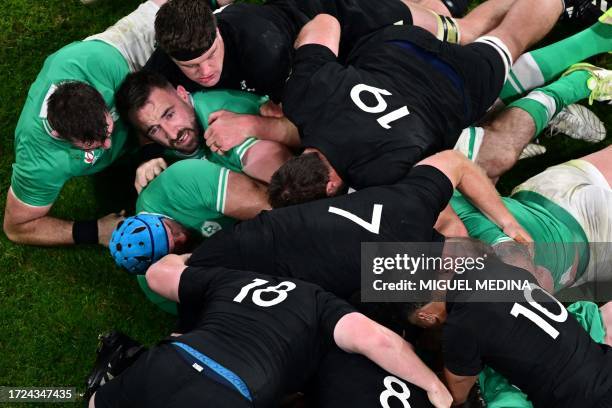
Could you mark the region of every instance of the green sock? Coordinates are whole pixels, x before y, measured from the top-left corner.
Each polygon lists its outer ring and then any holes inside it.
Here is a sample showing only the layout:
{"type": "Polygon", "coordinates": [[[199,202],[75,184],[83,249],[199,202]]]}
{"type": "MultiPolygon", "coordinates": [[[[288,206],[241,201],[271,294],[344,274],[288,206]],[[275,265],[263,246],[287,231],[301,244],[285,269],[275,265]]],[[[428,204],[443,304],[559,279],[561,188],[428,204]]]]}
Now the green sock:
{"type": "Polygon", "coordinates": [[[535,87],[540,86],[557,77],[570,66],[592,56],[612,50],[612,25],[603,23],[598,21],[590,27],[570,37],[550,45],[522,55],[514,64],[500,95],[500,99],[506,104],[535,87]]]}
{"type": "Polygon", "coordinates": [[[525,97],[515,101],[508,106],[519,108],[527,112],[531,116],[534,121],[536,129],[534,137],[538,136],[552,118],[566,106],[579,101],[588,97],[591,91],[587,88],[587,81],[591,75],[588,71],[576,71],[544,87],[535,89],[525,97]]]}

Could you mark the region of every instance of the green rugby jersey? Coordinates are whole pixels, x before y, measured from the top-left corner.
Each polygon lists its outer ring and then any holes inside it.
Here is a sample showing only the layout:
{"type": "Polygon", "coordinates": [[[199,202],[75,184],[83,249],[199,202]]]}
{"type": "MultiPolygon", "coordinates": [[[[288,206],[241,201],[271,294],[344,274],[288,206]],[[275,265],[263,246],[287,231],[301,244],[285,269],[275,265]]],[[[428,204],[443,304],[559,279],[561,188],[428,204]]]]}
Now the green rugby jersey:
{"type": "MultiPolygon", "coordinates": [[[[204,159],[185,159],[170,166],[151,182],[139,195],[136,205],[136,213],[151,213],[165,216],[173,219],[191,229],[198,231],[206,238],[211,236],[223,228],[232,225],[236,220],[224,215],[224,211],[228,182],[229,170],[217,164],[204,159]]],[[[148,287],[144,275],[138,275],[139,285],[151,301],[167,312],[176,314],[176,304],[164,298],[151,291],[148,287]]]]}
{"type": "Polygon", "coordinates": [[[47,58],[36,80],[31,86],[15,131],[15,161],[11,181],[13,192],[20,201],[33,206],[43,206],[52,204],[57,198],[65,182],[73,177],[97,173],[111,164],[125,151],[128,132],[126,126],[119,118],[114,107],[114,93],[129,72],[128,64],[118,50],[112,46],[99,40],[74,42],[64,47],[47,58]],[[51,128],[47,120],[47,100],[57,86],[66,81],[81,81],[94,87],[103,97],[114,122],[111,149],[105,150],[100,148],[88,151],[77,149],[66,141],[55,139],[51,134],[51,128]]]}
{"type": "MultiPolygon", "coordinates": [[[[534,192],[522,191],[510,197],[502,197],[502,201],[510,212],[530,235],[536,243],[535,264],[546,267],[551,273],[555,284],[555,292],[570,285],[584,273],[588,264],[589,254],[588,241],[584,232],[576,220],[566,211],[551,201],[534,192]],[[577,268],[573,265],[579,259],[577,268]]],[[[455,192],[450,204],[465,225],[470,236],[491,245],[497,244],[511,239],[496,225],[459,193],[455,192]]]]}
{"type": "MultiPolygon", "coordinates": [[[[203,131],[207,130],[209,117],[211,113],[221,110],[225,110],[241,114],[249,114],[258,115],[260,106],[268,101],[268,97],[259,96],[251,93],[233,90],[209,90],[197,92],[191,95],[191,101],[196,113],[196,117],[203,131]]],[[[183,154],[177,151],[167,150],[166,155],[169,159],[178,160],[190,158],[200,158],[205,157],[210,161],[218,164],[237,172],[242,172],[243,167],[242,160],[245,154],[258,140],[254,137],[249,137],[239,145],[233,148],[221,155],[214,153],[202,142],[200,148],[193,153],[188,155],[183,154]]]]}

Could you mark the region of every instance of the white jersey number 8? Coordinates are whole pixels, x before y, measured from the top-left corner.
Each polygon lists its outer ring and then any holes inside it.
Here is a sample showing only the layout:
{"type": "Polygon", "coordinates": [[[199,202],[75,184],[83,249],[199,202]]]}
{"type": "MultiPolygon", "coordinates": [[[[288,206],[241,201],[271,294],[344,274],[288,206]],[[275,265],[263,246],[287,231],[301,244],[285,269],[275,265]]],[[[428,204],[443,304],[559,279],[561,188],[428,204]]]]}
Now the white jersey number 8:
{"type": "MultiPolygon", "coordinates": [[[[284,281],[275,286],[270,286],[266,288],[254,290],[252,297],[252,300],[255,305],[263,307],[268,307],[276,305],[284,301],[289,295],[286,293],[296,288],[296,284],[289,281],[284,281]],[[276,293],[276,297],[269,300],[262,299],[262,293],[276,293]]],[[[243,287],[236,297],[232,300],[240,304],[246,297],[251,289],[269,283],[265,280],[256,278],[253,282],[243,287]]]]}
{"type": "Polygon", "coordinates": [[[390,408],[389,401],[391,397],[397,398],[402,404],[403,408],[411,408],[408,400],[411,394],[409,389],[405,383],[393,376],[388,376],[384,378],[383,382],[385,389],[380,395],[380,403],[383,408],[390,408]],[[392,387],[393,383],[401,388],[401,393],[392,387]]]}

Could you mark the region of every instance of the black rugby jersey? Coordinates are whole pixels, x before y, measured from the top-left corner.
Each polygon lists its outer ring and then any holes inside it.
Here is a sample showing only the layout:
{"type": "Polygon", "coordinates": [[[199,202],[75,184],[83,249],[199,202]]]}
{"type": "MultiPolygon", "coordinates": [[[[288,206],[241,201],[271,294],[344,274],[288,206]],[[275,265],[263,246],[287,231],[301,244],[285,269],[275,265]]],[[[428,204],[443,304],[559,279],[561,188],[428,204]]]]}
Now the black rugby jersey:
{"type": "Polygon", "coordinates": [[[428,399],[426,391],[412,384],[389,373],[362,355],[346,353],[338,348],[333,348],[323,359],[312,386],[306,393],[307,397],[311,402],[309,406],[321,408],[335,408],[339,407],[366,408],[378,407],[401,408],[409,406],[413,408],[432,408],[433,406],[428,399]]]}
{"type": "Polygon", "coordinates": [[[401,183],[391,186],[372,187],[351,194],[263,212],[253,219],[238,223],[232,229],[222,230],[201,244],[193,253],[187,264],[195,266],[222,266],[302,279],[316,284],[346,299],[360,288],[360,259],[362,242],[425,242],[442,241],[443,237],[433,228],[439,214],[447,204],[453,192],[451,181],[436,168],[429,166],[416,166],[401,183]]]}
{"type": "Polygon", "coordinates": [[[487,265],[486,272],[487,277],[505,279],[524,279],[532,282],[531,290],[526,291],[525,301],[488,303],[465,301],[477,295],[464,292],[451,295],[447,303],[448,317],[443,330],[443,343],[445,366],[455,375],[470,376],[477,375],[486,364],[505,377],[512,384],[528,395],[535,407],[553,407],[558,408],[595,407],[612,389],[612,349],[606,345],[596,344],[575,319],[559,302],[534,284],[534,279],[527,271],[500,263],[487,265]]]}
{"type": "Polygon", "coordinates": [[[437,40],[430,34],[418,27],[391,26],[362,39],[349,56],[346,64],[341,64],[328,48],[315,44],[304,45],[296,51],[293,70],[286,87],[283,99],[285,115],[299,128],[302,145],[319,149],[347,184],[356,189],[379,185],[393,184],[402,178],[417,161],[436,152],[453,147],[467,120],[468,114],[463,81],[455,69],[441,58],[447,45],[437,40]]]}
{"type": "Polygon", "coordinates": [[[179,285],[179,315],[184,335],[171,337],[139,358],[137,362],[114,380],[100,388],[96,397],[96,406],[106,406],[189,407],[241,407],[250,405],[237,391],[208,379],[179,357],[171,342],[181,342],[203,354],[237,375],[248,388],[254,407],[276,407],[284,395],[304,389],[316,370],[321,359],[334,344],[333,331],[338,321],[345,315],[355,311],[350,305],[315,285],[302,281],[222,268],[200,268],[188,267],[182,274],[179,285]]]}
{"type": "MultiPolygon", "coordinates": [[[[307,20],[298,13],[284,12],[291,7],[247,4],[231,4],[216,15],[219,30],[223,39],[225,52],[221,77],[218,83],[212,88],[223,89],[236,89],[268,96],[279,102],[291,65],[294,39],[301,25],[307,20]]],[[[182,85],[190,92],[207,89],[186,77],[167,54],[158,48],[143,68],[161,73],[175,86],[182,85]]]]}

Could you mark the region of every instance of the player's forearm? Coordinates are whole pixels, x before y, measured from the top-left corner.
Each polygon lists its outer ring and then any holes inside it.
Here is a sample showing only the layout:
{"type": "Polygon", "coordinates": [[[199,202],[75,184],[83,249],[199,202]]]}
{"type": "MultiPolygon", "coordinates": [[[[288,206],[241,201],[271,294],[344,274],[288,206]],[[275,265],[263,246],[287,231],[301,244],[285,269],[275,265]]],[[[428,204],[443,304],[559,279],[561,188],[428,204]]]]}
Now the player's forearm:
{"type": "Polygon", "coordinates": [[[445,381],[449,391],[453,398],[453,406],[463,404],[467,400],[470,391],[476,382],[477,376],[457,376],[453,374],[447,369],[445,367],[444,372],[445,381]]]}
{"type": "Polygon", "coordinates": [[[504,205],[495,187],[481,168],[474,164],[466,158],[463,158],[459,164],[459,179],[456,188],[487,216],[490,220],[503,229],[509,226],[518,224],[516,220],[504,205]]]}
{"type": "Polygon", "coordinates": [[[277,142],[289,147],[299,147],[301,144],[298,131],[294,124],[290,120],[285,117],[279,118],[257,116],[253,115],[253,135],[262,140],[267,140],[277,142]]]}
{"type": "Polygon", "coordinates": [[[374,343],[363,350],[363,354],[382,368],[390,373],[399,377],[429,392],[444,388],[443,384],[430,368],[426,366],[416,354],[410,345],[399,336],[390,330],[380,326],[376,333],[372,333],[371,339],[374,343]]]}
{"type": "Polygon", "coordinates": [[[72,233],[73,222],[49,216],[46,216],[21,223],[13,223],[5,217],[4,226],[4,230],[8,238],[15,243],[32,245],[49,246],[74,244],[72,233]]]}
{"type": "Polygon", "coordinates": [[[243,167],[243,172],[249,176],[265,183],[269,183],[272,176],[276,171],[281,166],[293,156],[287,146],[279,143],[266,140],[261,140],[251,147],[245,154],[242,159],[243,167]]]}

